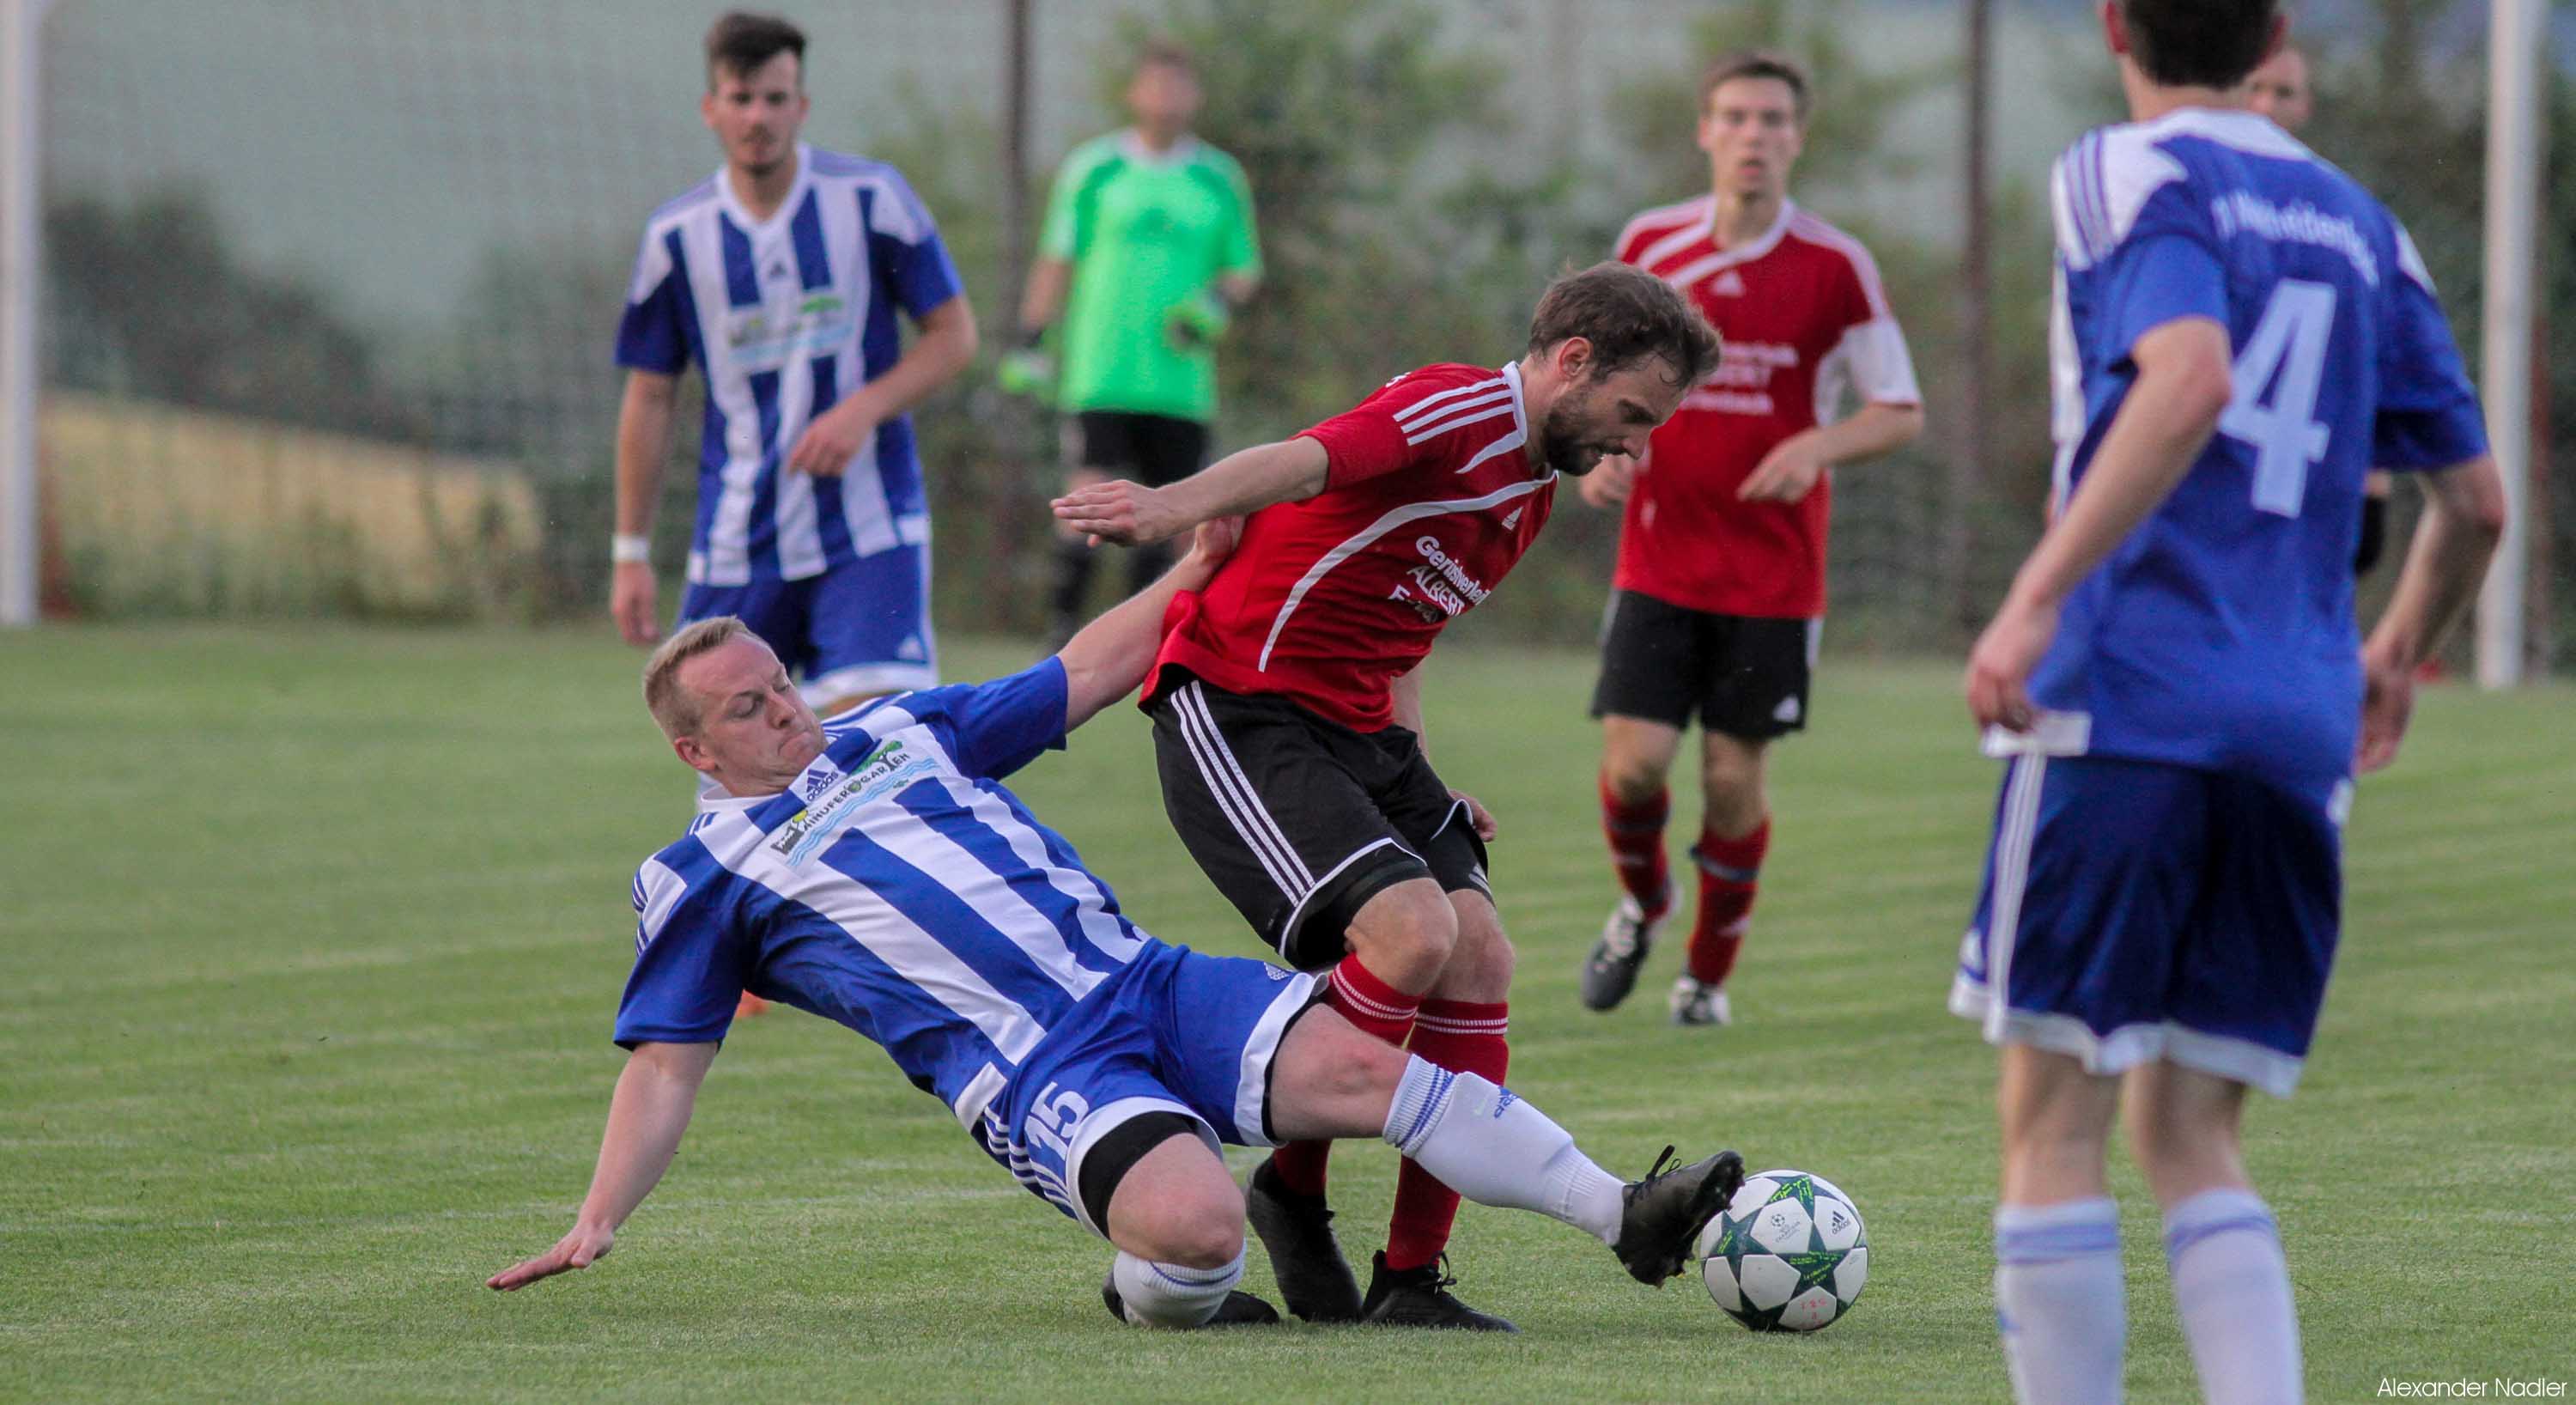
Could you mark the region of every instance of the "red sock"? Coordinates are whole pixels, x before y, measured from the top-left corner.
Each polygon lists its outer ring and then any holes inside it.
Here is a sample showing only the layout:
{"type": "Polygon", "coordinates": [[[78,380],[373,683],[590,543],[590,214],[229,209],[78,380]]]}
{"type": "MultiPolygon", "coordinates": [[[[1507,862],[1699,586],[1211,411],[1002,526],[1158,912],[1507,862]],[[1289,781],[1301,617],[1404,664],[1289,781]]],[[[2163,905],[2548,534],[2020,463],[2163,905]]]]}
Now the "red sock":
{"type": "MultiPolygon", "coordinates": [[[[1344,958],[1325,978],[1325,1002],[1361,1030],[1402,1048],[1414,1029],[1422,998],[1395,990],[1368,971],[1355,953],[1344,958]]],[[[1317,1197],[1325,1193],[1330,1141],[1284,1143],[1273,1152],[1272,1163],[1282,1182],[1293,1192],[1317,1197]]]]}
{"type": "Polygon", "coordinates": [[[1722,986],[1731,971],[1749,925],[1749,916],[1756,897],[1759,871],[1771,833],[1768,817],[1755,830],[1738,838],[1724,838],[1706,829],[1691,853],[1700,871],[1700,899],[1686,961],[1691,976],[1706,986],[1722,986]]]}
{"type": "MultiPolygon", "coordinates": [[[[1430,1063],[1458,1072],[1471,1072],[1499,1084],[1504,1081],[1509,1062],[1507,1004],[1431,999],[1423,1003],[1410,1045],[1411,1052],[1430,1063]]],[[[1387,1268],[1402,1271],[1434,1262],[1446,1247],[1461,1196],[1408,1159],[1400,1164],[1386,1251],[1387,1268]]]]}
{"type": "Polygon", "coordinates": [[[1670,878],[1663,838],[1669,811],[1669,794],[1660,787],[1650,799],[1630,804],[1616,798],[1605,782],[1600,788],[1603,827],[1610,849],[1616,877],[1623,889],[1637,901],[1649,919],[1661,916],[1671,905],[1670,878]]]}

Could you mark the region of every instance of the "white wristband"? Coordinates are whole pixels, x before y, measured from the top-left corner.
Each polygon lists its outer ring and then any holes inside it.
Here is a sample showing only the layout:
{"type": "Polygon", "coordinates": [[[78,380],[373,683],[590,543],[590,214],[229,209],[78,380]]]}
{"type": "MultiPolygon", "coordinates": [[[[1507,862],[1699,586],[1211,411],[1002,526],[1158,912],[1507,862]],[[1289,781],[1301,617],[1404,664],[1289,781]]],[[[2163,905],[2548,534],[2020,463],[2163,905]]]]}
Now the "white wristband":
{"type": "Polygon", "coordinates": [[[614,564],[649,563],[651,559],[651,540],[647,535],[613,534],[611,541],[611,559],[614,564]]]}

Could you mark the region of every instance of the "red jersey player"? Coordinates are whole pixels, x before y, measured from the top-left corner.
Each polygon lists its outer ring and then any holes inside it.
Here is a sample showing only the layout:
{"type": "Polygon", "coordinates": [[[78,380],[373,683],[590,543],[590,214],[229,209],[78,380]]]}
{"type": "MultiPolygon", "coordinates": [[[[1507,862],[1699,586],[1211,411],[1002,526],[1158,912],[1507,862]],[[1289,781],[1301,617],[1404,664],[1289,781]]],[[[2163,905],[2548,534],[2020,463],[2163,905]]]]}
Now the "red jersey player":
{"type": "Polygon", "coordinates": [[[1679,288],[1725,337],[1724,359],[1633,464],[1612,463],[1581,488],[1600,507],[1625,499],[1622,538],[1592,712],[1605,729],[1599,794],[1616,873],[1624,892],[1580,973],[1583,1003],[1607,1011],[1629,995],[1651,943],[1678,899],[1665,860],[1666,776],[1694,714],[1703,728],[1704,830],[1691,852],[1699,872],[1699,901],[1687,961],[1668,1006],[1676,1024],[1723,1025],[1730,1017],[1723,986],[1746,930],[1771,826],[1763,776],[1766,743],[1803,726],[1821,618],[1831,467],[1902,446],[1922,430],[1920,399],[1904,340],[1863,247],[1787,199],[1787,176],[1803,144],[1808,82],[1794,63],[1755,52],[1719,59],[1703,78],[1698,141],[1711,160],[1711,194],[1638,215],[1621,236],[1616,256],[1679,288]],[[1851,417],[1828,423],[1848,386],[1863,403],[1851,417]]]}
{"type": "MultiPolygon", "coordinates": [[[[1079,489],[1054,504],[1069,528],[1121,545],[1178,536],[1203,520],[1249,511],[1240,546],[1204,590],[1176,599],[1145,695],[1168,812],[1192,856],[1267,942],[1300,969],[1332,968],[1324,999],[1361,1027],[1443,1068],[1499,1079],[1507,1067],[1507,996],[1513,961],[1484,873],[1492,817],[1438,779],[1422,746],[1417,668],[1448,621],[1482,601],[1517,561],[1547,519],[1559,475],[1581,477],[1607,455],[1632,455],[1718,361],[1717,336],[1668,284],[1616,262],[1560,277],[1541,298],[1524,357],[1498,368],[1443,363],[1398,376],[1350,411],[1283,442],[1243,451],[1167,488],[1120,482],[1079,489]]],[[[1408,1161],[1401,1167],[1389,1236],[1364,1299],[1332,1236],[1325,1199],[1325,1144],[1284,1146],[1253,1175],[1246,1202],[1290,1309],[1306,1319],[1511,1330],[1449,1295],[1440,1265],[1459,1197],[1408,1161]]]]}

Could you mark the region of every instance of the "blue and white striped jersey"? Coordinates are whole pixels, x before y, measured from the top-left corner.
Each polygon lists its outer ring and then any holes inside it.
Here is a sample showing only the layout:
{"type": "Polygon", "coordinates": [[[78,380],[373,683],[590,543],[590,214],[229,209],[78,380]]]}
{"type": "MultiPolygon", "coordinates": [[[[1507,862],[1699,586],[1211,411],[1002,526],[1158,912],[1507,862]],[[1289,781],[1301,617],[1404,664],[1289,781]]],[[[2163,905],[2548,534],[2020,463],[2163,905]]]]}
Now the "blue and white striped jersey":
{"type": "Polygon", "coordinates": [[[2209,444],[2172,495],[2071,594],[2029,690],[2039,706],[2085,719],[2057,729],[2063,748],[2253,774],[2298,791],[2322,793],[2350,774],[2362,694],[2351,572],[2365,471],[2449,468],[2485,452],[2478,403],[2416,250],[2392,216],[2361,187],[2259,114],[2185,108],[2152,121],[2107,127],[2084,136],[2059,160],[2051,181],[2058,253],[2052,349],[2059,502],[2080,482],[2137,373],[2131,349],[2151,329],[2188,316],[2216,320],[2232,339],[2235,395],[2209,444]]]}
{"type": "Polygon", "coordinates": [[[1010,678],[893,695],[828,723],[826,750],[785,793],[766,798],[706,798],[687,835],[642,864],[636,877],[637,955],[614,1028],[618,1043],[719,1041],[728,1029],[739,991],[746,988],[843,1024],[885,1047],[912,1082],[946,1101],[970,1131],[1005,1080],[1088,991],[1147,949],[1151,940],[1122,917],[1113,894],[998,781],[1064,739],[1067,687],[1063,666],[1052,658],[1010,678]]]}
{"type": "Polygon", "coordinates": [[[780,465],[815,416],[894,365],[901,353],[896,308],[917,320],[959,294],[960,281],[928,211],[893,166],[798,145],[796,185],[769,221],[756,221],[744,210],[722,170],[653,213],[642,242],[617,338],[616,361],[625,367],[675,375],[694,359],[707,379],[698,508],[687,579],[717,587],[814,576],[833,566],[928,537],[928,518],[910,417],[886,420],[839,478],[780,473],[780,465]]]}

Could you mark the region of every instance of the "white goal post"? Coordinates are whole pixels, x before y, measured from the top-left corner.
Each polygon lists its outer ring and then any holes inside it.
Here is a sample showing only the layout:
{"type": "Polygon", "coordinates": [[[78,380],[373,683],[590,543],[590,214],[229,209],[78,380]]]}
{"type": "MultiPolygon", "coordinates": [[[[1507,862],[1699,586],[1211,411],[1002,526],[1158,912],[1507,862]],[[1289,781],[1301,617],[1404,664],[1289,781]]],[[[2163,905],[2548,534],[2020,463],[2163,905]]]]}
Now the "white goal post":
{"type": "Polygon", "coordinates": [[[33,625],[38,615],[39,561],[36,412],[39,388],[37,306],[42,270],[38,239],[41,228],[39,48],[41,23],[51,0],[0,0],[0,628],[33,625]]]}
{"type": "Polygon", "coordinates": [[[2485,254],[2481,390],[2493,452],[2504,480],[2508,523],[2476,606],[2477,680],[2484,689],[2511,688],[2523,682],[2529,637],[2526,586],[2531,564],[2532,333],[2536,303],[2535,235],[2538,218],[2542,90],[2546,49],[2544,0],[2493,0],[2489,50],[2489,104],[2485,182],[2485,254]]]}

